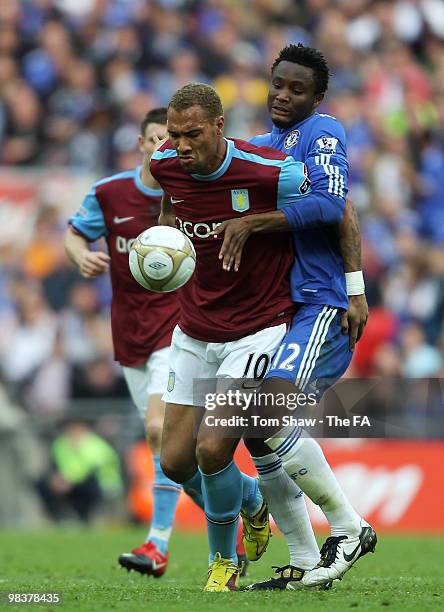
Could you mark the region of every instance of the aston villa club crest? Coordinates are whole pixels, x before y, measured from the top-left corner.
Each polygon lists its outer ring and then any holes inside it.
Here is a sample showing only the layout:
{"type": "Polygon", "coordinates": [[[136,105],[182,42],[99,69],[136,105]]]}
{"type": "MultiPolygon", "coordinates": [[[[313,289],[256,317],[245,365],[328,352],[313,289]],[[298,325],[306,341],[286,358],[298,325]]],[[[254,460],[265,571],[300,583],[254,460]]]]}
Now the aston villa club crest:
{"type": "Polygon", "coordinates": [[[238,190],[231,190],[232,206],[233,210],[240,212],[244,212],[250,209],[248,189],[240,189],[238,190]]]}
{"type": "Polygon", "coordinates": [[[294,146],[298,143],[300,136],[300,131],[298,130],[292,130],[292,131],[288,133],[285,139],[284,144],[284,148],[288,149],[294,146]]]}
{"type": "Polygon", "coordinates": [[[172,392],[174,390],[175,384],[175,373],[174,371],[170,371],[169,374],[167,386],[167,390],[168,392],[172,392]]]}

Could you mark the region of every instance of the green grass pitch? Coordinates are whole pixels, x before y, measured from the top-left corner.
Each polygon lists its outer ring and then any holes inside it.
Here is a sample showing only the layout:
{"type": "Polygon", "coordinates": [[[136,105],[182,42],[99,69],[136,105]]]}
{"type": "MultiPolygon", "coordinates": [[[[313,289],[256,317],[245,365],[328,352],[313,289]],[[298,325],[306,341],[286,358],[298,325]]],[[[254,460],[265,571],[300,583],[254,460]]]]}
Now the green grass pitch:
{"type": "MultiPolygon", "coordinates": [[[[444,609],[444,584],[443,553],[444,537],[391,536],[380,534],[376,554],[365,556],[329,593],[315,590],[294,592],[203,594],[202,589],[205,582],[207,546],[204,534],[174,534],[171,544],[171,558],[168,573],[161,579],[146,578],[117,567],[117,555],[143,542],[144,531],[139,529],[99,529],[90,531],[72,528],[28,533],[0,531],[0,591],[5,592],[60,592],[64,596],[62,605],[6,605],[4,609],[77,610],[82,611],[113,610],[162,612],[171,610],[213,612],[236,610],[287,611],[291,609],[341,611],[350,609],[427,610],[444,609]]],[[[259,562],[250,565],[249,576],[244,580],[244,584],[270,576],[270,565],[285,564],[287,559],[285,543],[281,537],[274,536],[266,554],[259,562]]]]}

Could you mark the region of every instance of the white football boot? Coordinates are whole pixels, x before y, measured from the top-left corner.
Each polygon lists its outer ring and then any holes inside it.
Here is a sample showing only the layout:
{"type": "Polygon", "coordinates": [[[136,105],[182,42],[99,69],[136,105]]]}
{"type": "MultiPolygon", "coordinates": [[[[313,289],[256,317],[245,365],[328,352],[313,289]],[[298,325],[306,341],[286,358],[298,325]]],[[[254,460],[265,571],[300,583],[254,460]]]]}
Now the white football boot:
{"type": "Polygon", "coordinates": [[[372,527],[362,520],[360,534],[356,536],[332,536],[327,539],[321,549],[321,560],[317,566],[310,571],[306,571],[302,577],[301,581],[304,586],[315,586],[322,585],[337,579],[342,579],[343,575],[348,571],[359,558],[370,552],[374,552],[377,541],[377,537],[375,532],[372,527]]]}

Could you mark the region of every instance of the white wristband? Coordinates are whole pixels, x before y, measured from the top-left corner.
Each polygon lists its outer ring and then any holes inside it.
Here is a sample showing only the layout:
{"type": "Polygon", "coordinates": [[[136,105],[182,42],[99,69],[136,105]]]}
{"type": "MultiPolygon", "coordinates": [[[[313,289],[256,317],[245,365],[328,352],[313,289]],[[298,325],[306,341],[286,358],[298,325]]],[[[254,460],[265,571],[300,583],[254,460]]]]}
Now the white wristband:
{"type": "Polygon", "coordinates": [[[345,274],[347,293],[348,296],[361,295],[365,293],[365,285],[362,271],[356,271],[354,272],[349,272],[345,274]]]}

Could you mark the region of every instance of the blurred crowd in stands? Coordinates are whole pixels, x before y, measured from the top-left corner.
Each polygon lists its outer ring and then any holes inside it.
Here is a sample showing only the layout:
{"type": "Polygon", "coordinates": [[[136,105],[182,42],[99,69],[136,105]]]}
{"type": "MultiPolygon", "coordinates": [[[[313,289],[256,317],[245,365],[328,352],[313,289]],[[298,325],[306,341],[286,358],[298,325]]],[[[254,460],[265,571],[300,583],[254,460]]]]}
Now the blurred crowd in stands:
{"type": "MultiPolygon", "coordinates": [[[[283,45],[300,42],[320,48],[329,60],[332,76],[323,111],[337,116],[347,130],[350,165],[350,194],[358,209],[362,227],[364,265],[371,316],[350,370],[350,376],[444,377],[444,1],[440,0],[155,0],[2,0],[0,4],[0,166],[18,170],[68,168],[74,177],[86,172],[95,179],[141,163],[135,147],[141,117],[152,107],[167,104],[172,93],[186,82],[201,81],[213,84],[223,99],[227,120],[226,135],[246,138],[269,129],[266,100],[270,66],[283,45]]],[[[66,259],[61,241],[69,213],[61,200],[48,203],[43,197],[36,204],[36,213],[29,239],[0,240],[0,378],[13,399],[33,413],[63,414],[72,398],[126,396],[118,367],[113,363],[109,319],[110,286],[106,278],[91,283],[81,279],[66,259]]]]}

